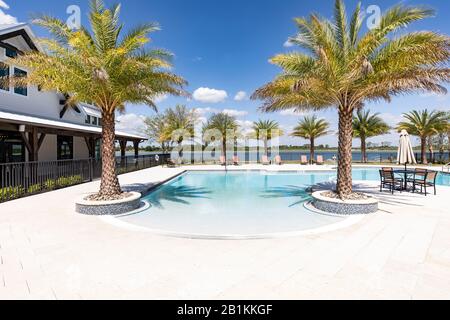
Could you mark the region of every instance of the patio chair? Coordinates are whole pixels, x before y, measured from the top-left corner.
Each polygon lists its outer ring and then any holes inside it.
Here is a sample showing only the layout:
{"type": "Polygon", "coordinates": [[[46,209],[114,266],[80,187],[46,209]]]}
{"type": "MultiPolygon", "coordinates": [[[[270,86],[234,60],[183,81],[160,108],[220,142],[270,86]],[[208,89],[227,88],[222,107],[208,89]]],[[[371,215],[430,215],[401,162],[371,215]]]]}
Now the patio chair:
{"type": "Polygon", "coordinates": [[[316,164],[319,165],[324,165],[324,160],[322,155],[318,155],[317,157],[317,161],[316,164]]]}
{"type": "Polygon", "coordinates": [[[426,197],[427,195],[427,187],[430,187],[434,189],[434,195],[436,195],[437,194],[436,189],[436,180],[438,173],[435,171],[429,171],[422,169],[415,169],[421,171],[415,172],[413,182],[412,180],[413,186],[413,192],[417,191],[416,190],[416,187],[420,186],[420,193],[424,193],[426,197]]]}
{"type": "Polygon", "coordinates": [[[393,170],[393,168],[391,167],[382,167],[381,171],[382,170],[384,172],[392,172],[393,170]]]}
{"type": "Polygon", "coordinates": [[[167,167],[170,168],[174,168],[178,166],[177,162],[172,159],[173,158],[168,158],[166,162],[167,167]]]}
{"type": "Polygon", "coordinates": [[[270,161],[267,155],[263,155],[261,160],[261,164],[264,165],[270,165],[270,161]]]}
{"type": "Polygon", "coordinates": [[[275,160],[275,164],[277,165],[281,165],[283,164],[282,161],[281,156],[277,155],[274,160],[275,160]]]}
{"type": "Polygon", "coordinates": [[[300,159],[300,164],[303,165],[308,165],[308,160],[307,156],[303,155],[302,155],[300,159]]]}
{"type": "Polygon", "coordinates": [[[240,165],[239,161],[239,157],[237,156],[233,156],[233,165],[238,166],[240,165]]]}
{"type": "Polygon", "coordinates": [[[220,165],[222,166],[226,166],[227,163],[226,160],[225,156],[220,156],[219,161],[220,165]]]}
{"type": "Polygon", "coordinates": [[[403,187],[404,181],[402,178],[395,178],[393,170],[387,171],[389,170],[381,170],[379,171],[380,175],[380,192],[382,192],[384,188],[385,189],[389,189],[392,194],[394,194],[395,189],[397,189],[401,191],[403,187]]]}

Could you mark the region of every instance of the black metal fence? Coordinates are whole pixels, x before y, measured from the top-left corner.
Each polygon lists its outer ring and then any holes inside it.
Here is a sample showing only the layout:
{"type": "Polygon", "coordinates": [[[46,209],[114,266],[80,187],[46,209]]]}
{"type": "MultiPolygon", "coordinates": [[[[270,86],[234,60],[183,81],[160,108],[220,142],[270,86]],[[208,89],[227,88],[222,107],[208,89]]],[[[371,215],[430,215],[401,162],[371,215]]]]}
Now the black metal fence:
{"type": "MultiPolygon", "coordinates": [[[[82,160],[66,160],[42,162],[10,163],[4,164],[0,164],[0,203],[19,198],[31,195],[50,191],[92,181],[101,177],[102,167],[102,160],[88,159],[82,160]]],[[[122,174],[135,171],[158,166],[166,163],[169,155],[162,154],[158,155],[147,155],[136,157],[132,157],[116,158],[117,174],[122,174]]]]}

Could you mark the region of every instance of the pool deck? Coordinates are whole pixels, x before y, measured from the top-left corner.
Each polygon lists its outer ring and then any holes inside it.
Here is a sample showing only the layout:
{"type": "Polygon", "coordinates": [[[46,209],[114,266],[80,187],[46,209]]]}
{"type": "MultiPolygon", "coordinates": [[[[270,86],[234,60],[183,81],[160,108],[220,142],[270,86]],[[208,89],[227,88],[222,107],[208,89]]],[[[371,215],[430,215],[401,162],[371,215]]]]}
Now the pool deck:
{"type": "MultiPolygon", "coordinates": [[[[234,241],[182,239],[123,229],[107,223],[100,218],[75,214],[74,199],[84,194],[96,191],[100,184],[95,182],[0,204],[0,299],[372,299],[450,299],[450,187],[438,187],[438,196],[406,193],[379,193],[377,183],[355,182],[356,188],[371,193],[380,199],[380,211],[349,227],[324,233],[287,238],[260,240],[238,240],[234,241]]],[[[147,189],[186,170],[224,170],[218,166],[196,167],[196,166],[170,169],[158,167],[120,176],[121,184],[132,190],[147,189]]],[[[249,165],[229,169],[254,169],[295,171],[328,170],[332,167],[285,165],[280,167],[249,165]]]]}

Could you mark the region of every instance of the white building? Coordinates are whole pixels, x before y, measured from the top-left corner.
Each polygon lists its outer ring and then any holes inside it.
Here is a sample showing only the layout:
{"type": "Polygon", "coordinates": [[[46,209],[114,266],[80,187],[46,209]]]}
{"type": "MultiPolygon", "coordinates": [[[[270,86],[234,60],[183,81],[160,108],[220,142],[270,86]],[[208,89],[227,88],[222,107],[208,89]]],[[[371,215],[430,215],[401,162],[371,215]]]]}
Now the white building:
{"type": "MultiPolygon", "coordinates": [[[[74,160],[98,157],[100,153],[101,137],[101,112],[94,106],[80,104],[75,108],[64,107],[66,98],[62,95],[55,92],[44,92],[33,86],[25,88],[0,85],[0,163],[23,162],[33,161],[74,160]]],[[[0,25],[0,77],[16,74],[26,74],[27,71],[12,65],[4,64],[7,59],[30,50],[40,50],[36,42],[32,31],[27,24],[18,24],[14,25],[0,25]]],[[[122,148],[124,154],[126,142],[134,142],[136,156],[139,144],[145,137],[116,131],[116,136],[122,148]]]]}

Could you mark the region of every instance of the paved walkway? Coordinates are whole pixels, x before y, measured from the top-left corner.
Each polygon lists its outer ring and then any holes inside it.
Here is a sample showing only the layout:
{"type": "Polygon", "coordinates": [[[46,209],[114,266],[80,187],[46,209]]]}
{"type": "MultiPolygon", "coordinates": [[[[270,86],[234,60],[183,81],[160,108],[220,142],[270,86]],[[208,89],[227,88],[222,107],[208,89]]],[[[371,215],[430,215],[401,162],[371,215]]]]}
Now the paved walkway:
{"type": "MultiPolygon", "coordinates": [[[[88,184],[0,204],[0,299],[199,299],[304,299],[323,298],[364,299],[368,298],[383,299],[450,299],[450,187],[439,187],[437,196],[378,193],[374,184],[358,184],[358,188],[374,193],[381,201],[381,212],[367,217],[359,223],[347,228],[322,234],[282,239],[234,241],[189,240],[158,236],[149,233],[124,230],[108,224],[99,218],[79,215],[74,212],[74,198],[97,189],[99,182],[88,184]]],[[[155,168],[120,176],[122,185],[132,184],[138,188],[170,178],[185,169],[155,168]]],[[[285,165],[282,170],[295,170],[300,167],[285,165]]],[[[240,168],[261,168],[256,165],[240,168]]]]}

